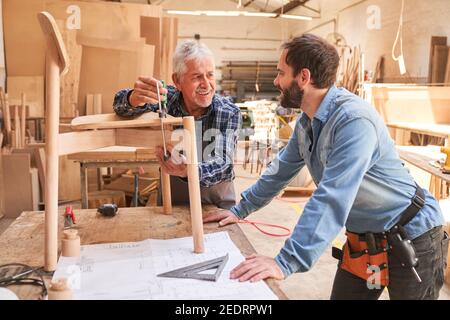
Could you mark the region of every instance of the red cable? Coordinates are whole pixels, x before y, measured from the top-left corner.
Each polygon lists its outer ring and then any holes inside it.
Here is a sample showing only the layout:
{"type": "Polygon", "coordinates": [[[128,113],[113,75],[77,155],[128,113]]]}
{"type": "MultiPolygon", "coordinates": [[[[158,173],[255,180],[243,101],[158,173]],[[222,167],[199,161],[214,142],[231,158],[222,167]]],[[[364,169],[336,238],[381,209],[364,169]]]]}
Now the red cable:
{"type": "Polygon", "coordinates": [[[291,232],[290,229],[287,228],[279,225],[270,224],[261,222],[253,221],[245,219],[242,219],[237,222],[239,223],[246,224],[250,224],[252,225],[258,230],[264,234],[271,236],[278,237],[280,237],[289,236],[291,232]],[[265,231],[259,227],[258,226],[258,225],[271,227],[280,229],[288,231],[286,232],[288,233],[280,234],[276,234],[265,231]]]}

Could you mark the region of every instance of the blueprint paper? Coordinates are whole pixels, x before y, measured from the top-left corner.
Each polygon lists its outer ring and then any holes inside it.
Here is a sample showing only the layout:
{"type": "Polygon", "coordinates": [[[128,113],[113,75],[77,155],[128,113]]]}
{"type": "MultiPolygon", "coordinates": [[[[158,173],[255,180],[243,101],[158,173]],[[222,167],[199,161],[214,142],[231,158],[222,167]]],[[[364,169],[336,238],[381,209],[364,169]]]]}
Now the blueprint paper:
{"type": "Polygon", "coordinates": [[[245,259],[230,238],[227,232],[204,234],[205,252],[201,254],[196,254],[192,252],[193,241],[191,237],[164,240],[150,239],[138,242],[115,243],[81,246],[81,255],[77,257],[60,257],[53,279],[66,278],[72,288],[74,299],[174,299],[240,300],[271,300],[277,298],[263,280],[255,283],[237,281],[229,279],[229,274],[232,269],[245,259]],[[191,279],[177,279],[157,277],[158,274],[223,256],[228,253],[229,259],[217,282],[206,281],[191,279]]]}

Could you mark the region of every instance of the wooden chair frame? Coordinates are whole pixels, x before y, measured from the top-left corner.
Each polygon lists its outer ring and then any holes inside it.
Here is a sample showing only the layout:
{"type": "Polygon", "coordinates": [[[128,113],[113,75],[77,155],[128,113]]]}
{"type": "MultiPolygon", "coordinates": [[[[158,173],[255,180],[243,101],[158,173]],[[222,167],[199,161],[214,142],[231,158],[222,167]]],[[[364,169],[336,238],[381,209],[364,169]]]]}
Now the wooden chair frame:
{"type": "MultiPolygon", "coordinates": [[[[56,270],[58,251],[58,182],[59,156],[116,145],[153,148],[162,141],[161,131],[152,129],[161,125],[161,120],[156,113],[147,113],[135,119],[125,121],[114,114],[106,114],[74,118],[71,125],[73,132],[59,134],[60,86],[60,76],[68,71],[69,60],[61,34],[53,17],[47,12],[39,12],[38,18],[47,43],[46,64],[46,144],[45,148],[46,156],[45,207],[45,259],[44,268],[47,272],[56,270]]],[[[169,117],[162,120],[166,127],[170,128],[174,125],[182,125],[184,129],[182,137],[186,154],[191,218],[194,247],[194,253],[200,253],[204,251],[202,214],[194,118],[190,116],[181,118],[169,117]]],[[[163,213],[170,214],[172,210],[170,190],[170,176],[162,172],[163,213]]]]}

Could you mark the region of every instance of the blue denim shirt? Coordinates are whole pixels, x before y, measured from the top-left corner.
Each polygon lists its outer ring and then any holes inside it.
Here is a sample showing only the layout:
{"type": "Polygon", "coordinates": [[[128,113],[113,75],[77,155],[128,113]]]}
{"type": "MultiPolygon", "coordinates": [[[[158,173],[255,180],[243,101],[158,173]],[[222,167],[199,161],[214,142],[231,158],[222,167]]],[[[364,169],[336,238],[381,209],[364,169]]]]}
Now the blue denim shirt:
{"type": "MultiPolygon", "coordinates": [[[[297,121],[294,133],[285,148],[279,152],[277,156],[257,182],[242,193],[240,203],[230,209],[233,213],[242,218],[268,204],[298,173],[305,164],[318,187],[306,205],[300,218],[292,233],[275,259],[286,277],[295,272],[304,272],[310,269],[344,226],[350,231],[359,233],[370,232],[382,232],[388,230],[398,222],[401,214],[410,204],[415,192],[415,182],[399,157],[394,144],[383,121],[372,106],[357,96],[344,89],[339,89],[333,86],[329,90],[311,121],[304,112],[297,121]]],[[[435,227],[444,224],[444,219],[437,202],[425,189],[426,204],[415,217],[405,227],[412,239],[435,227]]]]}

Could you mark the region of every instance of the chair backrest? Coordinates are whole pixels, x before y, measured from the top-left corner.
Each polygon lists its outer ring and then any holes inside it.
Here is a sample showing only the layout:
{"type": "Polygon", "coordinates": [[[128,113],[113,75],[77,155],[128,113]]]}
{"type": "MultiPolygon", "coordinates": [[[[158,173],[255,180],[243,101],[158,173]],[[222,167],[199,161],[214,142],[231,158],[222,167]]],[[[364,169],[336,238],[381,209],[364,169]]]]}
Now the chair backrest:
{"type": "Polygon", "coordinates": [[[38,19],[42,30],[46,37],[48,50],[56,50],[59,58],[59,65],[61,72],[61,74],[65,74],[68,70],[69,64],[69,57],[61,34],[59,30],[55,20],[51,14],[47,12],[43,11],[43,12],[38,13],[38,19]]]}

